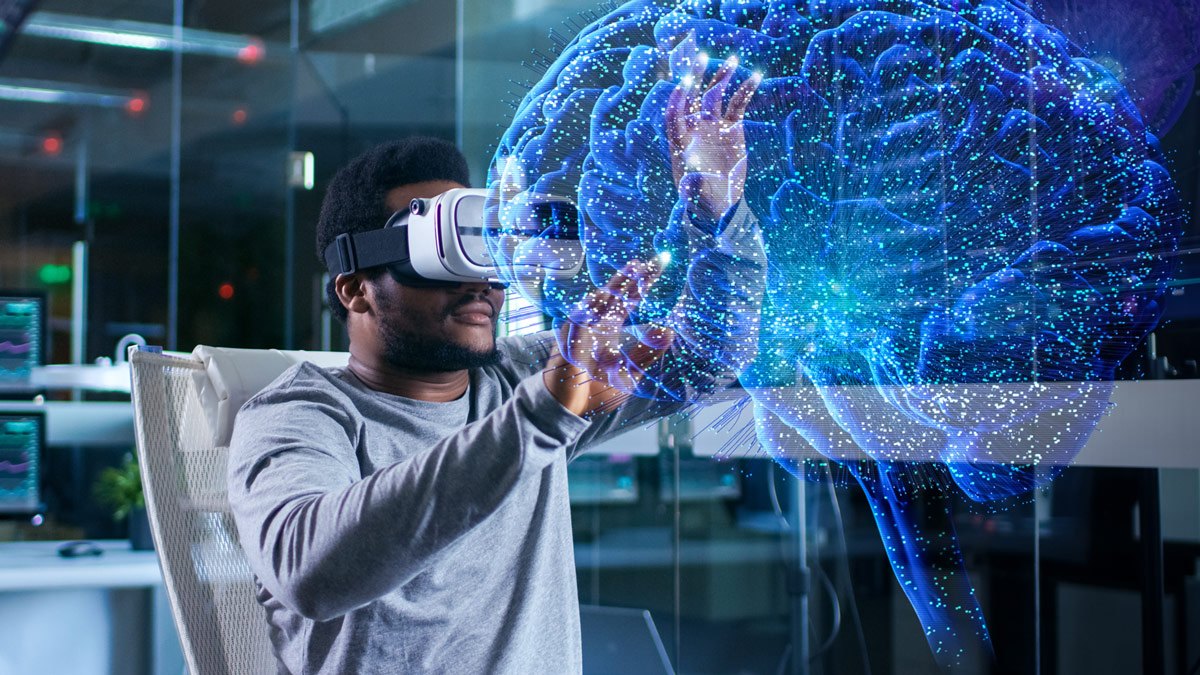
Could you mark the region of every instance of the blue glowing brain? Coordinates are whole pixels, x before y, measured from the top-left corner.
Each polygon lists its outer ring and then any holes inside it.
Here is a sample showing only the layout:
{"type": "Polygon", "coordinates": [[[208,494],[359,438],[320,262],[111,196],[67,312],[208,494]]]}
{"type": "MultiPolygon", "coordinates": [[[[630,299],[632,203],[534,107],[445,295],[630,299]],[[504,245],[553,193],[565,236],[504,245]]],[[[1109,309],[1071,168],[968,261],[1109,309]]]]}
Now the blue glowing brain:
{"type": "MultiPolygon", "coordinates": [[[[765,77],[746,114],[748,164],[745,200],[761,227],[769,264],[756,362],[740,374],[756,405],[760,442],[789,469],[810,450],[849,464],[871,500],[894,565],[942,663],[960,660],[971,635],[986,643],[987,633],[970,592],[945,581],[963,569],[950,525],[919,521],[909,507],[923,480],[910,470],[912,462],[937,462],[940,479],[980,502],[1026,492],[1047,480],[1079,451],[1105,408],[1115,369],[1157,322],[1182,228],[1182,210],[1157,142],[1119,81],[1016,1],[826,0],[698,0],[682,2],[635,0],[598,17],[563,48],[522,102],[497,150],[488,180],[502,233],[526,237],[520,245],[493,235],[493,252],[511,280],[553,317],[567,319],[574,304],[628,261],[666,250],[686,261],[687,236],[670,217],[679,201],[663,126],[666,103],[697,48],[710,55],[710,73],[732,52],[740,56],[739,81],[759,70],[765,77]],[[521,265],[575,255],[562,241],[582,241],[579,273],[530,279],[521,265]]],[[[687,264],[672,265],[633,319],[648,322],[666,317],[688,278],[687,264]]]]}
{"type": "MultiPolygon", "coordinates": [[[[1020,3],[875,0],[808,2],[745,0],[672,2],[637,0],[599,17],[566,46],[525,98],[498,147],[489,179],[505,231],[536,235],[520,247],[493,247],[508,276],[552,316],[564,319],[583,295],[631,259],[647,259],[658,251],[686,252],[687,237],[670,219],[678,199],[663,129],[664,107],[696,45],[711,56],[711,71],[731,52],[741,56],[741,79],[756,69],[766,76],[746,115],[749,162],[745,198],[762,228],[771,268],[756,365],[742,380],[761,393],[757,400],[800,430],[812,430],[817,411],[773,384],[798,376],[834,421],[834,432],[804,434],[826,456],[845,459],[861,451],[876,459],[982,460],[980,441],[1064,402],[1093,424],[1107,388],[1036,390],[1008,385],[1019,382],[1104,382],[1157,320],[1181,230],[1181,208],[1157,146],[1125,89],[1056,30],[1037,21],[1020,3]],[[580,238],[587,263],[574,276],[531,280],[512,265],[564,254],[552,243],[580,238]]],[[[686,265],[672,265],[635,321],[666,317],[687,278],[686,265]]],[[[1006,458],[1030,462],[1067,459],[1086,435],[1077,426],[1071,442],[1061,438],[1006,458]]],[[[1021,483],[961,474],[955,477],[968,494],[981,500],[1012,493],[1021,483]]]]}

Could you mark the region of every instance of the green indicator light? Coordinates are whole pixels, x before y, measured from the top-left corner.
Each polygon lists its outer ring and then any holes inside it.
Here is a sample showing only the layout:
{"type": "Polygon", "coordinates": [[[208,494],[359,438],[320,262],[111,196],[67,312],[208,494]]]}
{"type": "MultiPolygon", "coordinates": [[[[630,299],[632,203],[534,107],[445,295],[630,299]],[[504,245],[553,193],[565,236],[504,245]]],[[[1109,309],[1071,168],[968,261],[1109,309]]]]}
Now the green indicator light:
{"type": "Polygon", "coordinates": [[[72,275],[71,268],[66,265],[47,264],[41,267],[39,271],[39,279],[44,283],[48,285],[54,285],[70,282],[72,275]]]}

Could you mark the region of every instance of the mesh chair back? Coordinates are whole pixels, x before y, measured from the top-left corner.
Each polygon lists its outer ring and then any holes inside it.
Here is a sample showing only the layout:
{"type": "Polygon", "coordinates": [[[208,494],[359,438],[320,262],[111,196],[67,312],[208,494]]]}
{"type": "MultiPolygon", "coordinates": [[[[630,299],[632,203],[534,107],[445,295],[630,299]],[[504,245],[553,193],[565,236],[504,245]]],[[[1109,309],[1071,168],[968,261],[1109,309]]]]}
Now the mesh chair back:
{"type": "Polygon", "coordinates": [[[204,365],[198,360],[137,351],[130,356],[138,457],[141,468],[147,510],[172,610],[186,660],[193,675],[253,675],[277,672],[264,610],[256,601],[254,581],[238,540],[226,494],[226,448],[213,443],[212,424],[201,406],[200,393],[210,386],[204,365]]]}

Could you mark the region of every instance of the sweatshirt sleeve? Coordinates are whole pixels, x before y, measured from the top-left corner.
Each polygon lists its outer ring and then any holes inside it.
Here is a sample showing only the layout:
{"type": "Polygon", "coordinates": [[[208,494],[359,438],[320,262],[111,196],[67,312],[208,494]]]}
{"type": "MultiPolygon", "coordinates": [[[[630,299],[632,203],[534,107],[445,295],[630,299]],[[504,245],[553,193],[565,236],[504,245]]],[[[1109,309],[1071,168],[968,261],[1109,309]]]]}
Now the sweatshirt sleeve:
{"type": "Polygon", "coordinates": [[[239,413],[230,449],[229,496],[241,541],[252,569],[269,592],[289,608],[310,619],[325,621],[367,604],[415,577],[442,551],[494,512],[517,482],[539,473],[568,445],[574,444],[590,424],[558,403],[536,376],[522,380],[508,400],[489,414],[417,454],[365,477],[361,476],[356,452],[365,430],[338,390],[309,383],[275,388],[252,399],[239,413]]]}

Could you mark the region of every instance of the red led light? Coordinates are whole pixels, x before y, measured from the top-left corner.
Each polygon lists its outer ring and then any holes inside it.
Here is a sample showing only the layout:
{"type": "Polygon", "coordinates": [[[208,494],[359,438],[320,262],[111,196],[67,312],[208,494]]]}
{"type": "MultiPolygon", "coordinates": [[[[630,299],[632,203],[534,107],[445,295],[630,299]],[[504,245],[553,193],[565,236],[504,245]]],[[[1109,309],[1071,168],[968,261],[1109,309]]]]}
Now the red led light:
{"type": "Polygon", "coordinates": [[[146,100],[141,97],[134,97],[127,102],[125,107],[128,112],[133,115],[138,115],[144,111],[146,106],[146,100]]]}
{"type": "Polygon", "coordinates": [[[60,138],[56,136],[48,136],[42,140],[42,148],[45,153],[52,155],[56,155],[60,153],[62,149],[62,142],[60,138]]]}
{"type": "Polygon", "coordinates": [[[233,285],[227,283],[220,286],[218,291],[219,295],[222,299],[228,300],[232,298],[234,294],[234,289],[233,285]]]}
{"type": "Polygon", "coordinates": [[[246,121],[247,117],[247,112],[243,109],[238,109],[233,112],[232,116],[232,120],[234,124],[241,125],[246,121]]]}
{"type": "Polygon", "coordinates": [[[255,64],[263,58],[265,51],[264,47],[259,43],[252,43],[238,50],[237,58],[241,62],[247,64],[255,64]]]}

